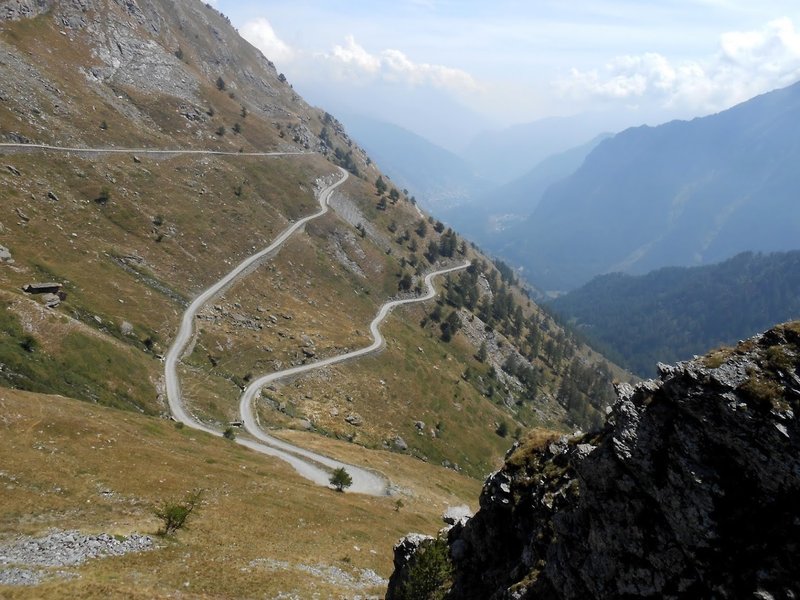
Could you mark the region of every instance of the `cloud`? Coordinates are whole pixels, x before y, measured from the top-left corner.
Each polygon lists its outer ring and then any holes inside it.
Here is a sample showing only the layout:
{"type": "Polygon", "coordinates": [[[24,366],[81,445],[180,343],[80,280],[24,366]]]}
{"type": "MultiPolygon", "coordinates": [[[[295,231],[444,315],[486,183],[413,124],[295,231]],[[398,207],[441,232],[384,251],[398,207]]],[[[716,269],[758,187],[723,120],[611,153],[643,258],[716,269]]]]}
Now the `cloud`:
{"type": "Polygon", "coordinates": [[[556,82],[556,86],[562,95],[577,99],[634,102],[655,102],[668,109],[687,110],[719,110],[769,90],[791,84],[800,79],[800,36],[790,18],[785,17],[770,22],[758,30],[726,33],[721,36],[717,53],[705,60],[691,60],[675,62],[660,54],[656,53],[617,57],[602,68],[585,71],[573,69],[568,76],[556,82]]]}
{"type": "Polygon", "coordinates": [[[476,80],[468,73],[459,69],[438,65],[414,62],[400,50],[392,49],[385,49],[373,55],[355,41],[354,35],[347,35],[343,45],[335,45],[329,53],[319,55],[334,71],[339,78],[348,78],[365,83],[378,80],[415,86],[423,86],[427,85],[453,92],[466,92],[475,91],[480,88],[476,80]]]}
{"type": "Polygon", "coordinates": [[[259,18],[245,24],[240,31],[241,36],[261,51],[270,60],[274,62],[281,63],[290,61],[295,57],[296,53],[292,48],[278,37],[268,20],[264,18],[259,18]]]}

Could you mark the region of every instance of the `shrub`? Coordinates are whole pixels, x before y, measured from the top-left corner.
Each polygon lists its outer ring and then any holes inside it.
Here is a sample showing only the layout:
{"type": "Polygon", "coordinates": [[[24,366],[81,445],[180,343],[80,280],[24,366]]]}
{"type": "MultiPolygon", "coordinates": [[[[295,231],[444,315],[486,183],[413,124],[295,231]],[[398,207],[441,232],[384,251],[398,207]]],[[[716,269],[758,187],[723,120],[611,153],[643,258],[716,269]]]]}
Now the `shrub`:
{"type": "Polygon", "coordinates": [[[101,189],[98,195],[95,199],[96,203],[103,205],[107,204],[111,197],[111,190],[105,186],[101,188],[101,189]]]}
{"type": "Polygon", "coordinates": [[[38,347],[38,343],[35,338],[29,335],[27,335],[21,340],[20,345],[25,351],[29,353],[33,353],[38,347]]]}
{"type": "Polygon", "coordinates": [[[226,439],[231,440],[235,440],[236,436],[236,431],[234,427],[232,426],[228,426],[224,431],[222,436],[226,439]]]}
{"type": "Polygon", "coordinates": [[[177,502],[165,502],[154,510],[155,516],[162,520],[162,527],[158,532],[159,535],[171,535],[175,533],[180,529],[184,527],[189,517],[200,504],[202,493],[200,490],[195,490],[188,495],[183,501],[177,502]]]}
{"type": "Polygon", "coordinates": [[[497,427],[495,431],[495,433],[499,436],[503,438],[507,437],[508,433],[508,425],[505,421],[501,421],[497,427]]]}

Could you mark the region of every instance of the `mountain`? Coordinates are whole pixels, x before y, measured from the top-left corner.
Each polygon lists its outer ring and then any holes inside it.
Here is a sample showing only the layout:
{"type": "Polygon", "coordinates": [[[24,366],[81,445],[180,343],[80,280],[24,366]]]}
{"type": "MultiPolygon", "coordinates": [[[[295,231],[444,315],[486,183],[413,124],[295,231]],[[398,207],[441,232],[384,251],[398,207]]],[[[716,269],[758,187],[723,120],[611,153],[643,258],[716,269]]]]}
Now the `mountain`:
{"type": "Polygon", "coordinates": [[[414,534],[395,545],[395,570],[389,584],[388,600],[416,597],[446,597],[455,600],[494,598],[542,599],[795,597],[800,590],[800,567],[796,560],[800,530],[794,499],[800,491],[800,427],[794,416],[800,408],[797,374],[800,370],[800,322],[781,325],[731,348],[685,363],[662,367],[659,380],[618,387],[619,398],[601,432],[568,437],[533,435],[510,450],[504,467],[486,480],[480,498],[480,510],[471,518],[450,517],[451,526],[437,538],[414,534]]]}
{"type": "Polygon", "coordinates": [[[617,131],[630,125],[630,118],[601,112],[564,117],[551,117],[527,123],[510,126],[500,130],[489,130],[475,136],[460,154],[475,168],[478,175],[501,185],[522,177],[538,164],[549,157],[588,143],[604,132],[617,131]]]}
{"type": "Polygon", "coordinates": [[[353,137],[392,180],[397,187],[408,189],[410,194],[414,195],[421,206],[438,214],[450,208],[461,206],[470,196],[487,187],[488,183],[477,178],[468,164],[458,156],[397,125],[347,113],[337,114],[353,137]]]}
{"type": "Polygon", "coordinates": [[[598,274],[616,271],[643,273],[664,266],[690,266],[718,262],[746,250],[769,252],[796,249],[800,235],[800,205],[795,201],[800,175],[794,166],[800,156],[800,83],[753,99],[717,114],[688,121],[676,121],[660,126],[629,129],[601,143],[574,174],[548,189],[534,215],[507,233],[508,243],[504,256],[525,269],[526,276],[539,286],[556,291],[575,288],[598,274]]]}
{"type": "Polygon", "coordinates": [[[548,157],[543,160],[526,174],[508,183],[477,194],[470,198],[469,202],[459,206],[454,210],[442,210],[439,214],[457,229],[486,248],[495,251],[501,251],[506,244],[505,231],[511,225],[524,219],[534,212],[547,188],[575,172],[580,166],[586,157],[608,134],[602,134],[588,143],[548,157]]]}
{"type": "Polygon", "coordinates": [[[374,81],[368,86],[356,85],[349,77],[339,82],[333,82],[327,77],[322,83],[301,80],[297,86],[309,101],[326,108],[329,112],[342,115],[355,114],[379,122],[391,122],[451,152],[459,152],[480,132],[494,126],[492,120],[462,104],[446,91],[394,81],[374,81]]]}
{"type": "Polygon", "coordinates": [[[723,344],[732,344],[765,328],[772,323],[800,318],[800,251],[767,255],[743,253],[720,264],[689,268],[667,267],[641,276],[618,274],[599,276],[587,284],[554,300],[550,306],[580,328],[595,345],[633,371],[644,376],[654,374],[657,361],[669,362],[687,358],[723,344]]]}
{"type": "Polygon", "coordinates": [[[434,526],[443,506],[464,504],[479,488],[479,479],[497,467],[512,438],[535,426],[566,432],[598,422],[613,394],[611,379],[625,376],[525,296],[508,266],[493,262],[402,197],[382,194],[375,182],[384,175],[333,115],[309,105],[267,58],[243,40],[214,6],[193,0],[22,0],[0,3],[0,455],[11,457],[0,470],[4,510],[0,512],[0,594],[18,597],[250,597],[374,596],[383,592],[391,567],[390,542],[409,528],[434,526]],[[355,474],[368,472],[393,496],[336,491],[325,486],[332,459],[355,474]],[[163,517],[186,499],[199,499],[186,530],[158,537],[163,517]],[[352,355],[373,345],[371,322],[395,305],[380,326],[383,338],[368,356],[352,355]],[[459,270],[433,277],[436,298],[426,298],[429,275],[447,268],[459,270]],[[573,372],[582,375],[568,396],[558,393],[573,372]],[[256,388],[262,377],[278,373],[285,377],[256,388]]]}

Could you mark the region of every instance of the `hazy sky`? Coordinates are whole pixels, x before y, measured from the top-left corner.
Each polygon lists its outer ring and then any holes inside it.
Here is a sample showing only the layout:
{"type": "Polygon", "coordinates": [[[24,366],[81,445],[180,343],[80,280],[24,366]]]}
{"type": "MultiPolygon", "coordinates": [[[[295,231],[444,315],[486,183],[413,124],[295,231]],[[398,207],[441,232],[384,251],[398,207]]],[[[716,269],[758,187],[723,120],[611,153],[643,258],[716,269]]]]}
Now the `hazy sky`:
{"type": "Polygon", "coordinates": [[[800,80],[800,0],[546,0],[477,2],[472,0],[318,1],[294,0],[215,0],[215,6],[228,16],[241,33],[265,53],[299,90],[316,102],[325,101],[325,89],[338,90],[337,103],[350,103],[356,111],[361,103],[374,103],[389,90],[448,98],[500,124],[530,121],[547,116],[575,114],[593,107],[683,116],[704,114],[725,108],[753,95],[800,80]]]}

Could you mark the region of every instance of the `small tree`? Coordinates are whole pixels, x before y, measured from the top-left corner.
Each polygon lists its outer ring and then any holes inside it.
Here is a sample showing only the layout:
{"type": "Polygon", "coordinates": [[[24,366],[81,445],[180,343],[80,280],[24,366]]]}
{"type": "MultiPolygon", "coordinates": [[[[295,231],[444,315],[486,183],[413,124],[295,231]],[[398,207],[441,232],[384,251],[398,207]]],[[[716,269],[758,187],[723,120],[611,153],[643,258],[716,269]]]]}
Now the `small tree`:
{"type": "Polygon", "coordinates": [[[216,82],[217,89],[220,91],[224,91],[226,88],[226,83],[223,78],[219,76],[216,82]]]}
{"type": "Polygon", "coordinates": [[[338,492],[343,492],[345,488],[347,488],[351,486],[353,482],[351,477],[344,467],[341,467],[334,470],[330,478],[330,484],[334,486],[338,492]]]}
{"type": "Polygon", "coordinates": [[[413,281],[411,275],[407,272],[403,274],[398,283],[398,289],[401,291],[407,291],[411,289],[413,281]]]}
{"type": "Polygon", "coordinates": [[[451,582],[453,568],[449,555],[449,548],[445,539],[435,539],[421,545],[412,560],[407,572],[407,578],[399,585],[394,597],[400,600],[439,600],[444,598],[451,582]]]}
{"type": "Polygon", "coordinates": [[[485,341],[483,341],[478,351],[476,358],[481,362],[485,362],[488,357],[488,351],[487,346],[485,341]]]}
{"type": "Polygon", "coordinates": [[[378,195],[382,195],[386,192],[387,186],[384,180],[383,180],[382,176],[378,176],[378,177],[375,183],[376,190],[378,194],[378,195]]]}
{"type": "Polygon", "coordinates": [[[163,524],[161,529],[158,532],[159,535],[172,535],[184,526],[191,513],[199,506],[202,494],[202,490],[195,490],[188,495],[182,502],[165,502],[160,506],[156,507],[154,511],[155,516],[162,520],[163,524]]]}
{"type": "Polygon", "coordinates": [[[232,426],[228,426],[224,431],[222,436],[226,439],[231,440],[235,440],[236,435],[236,431],[234,427],[232,426]]]}

